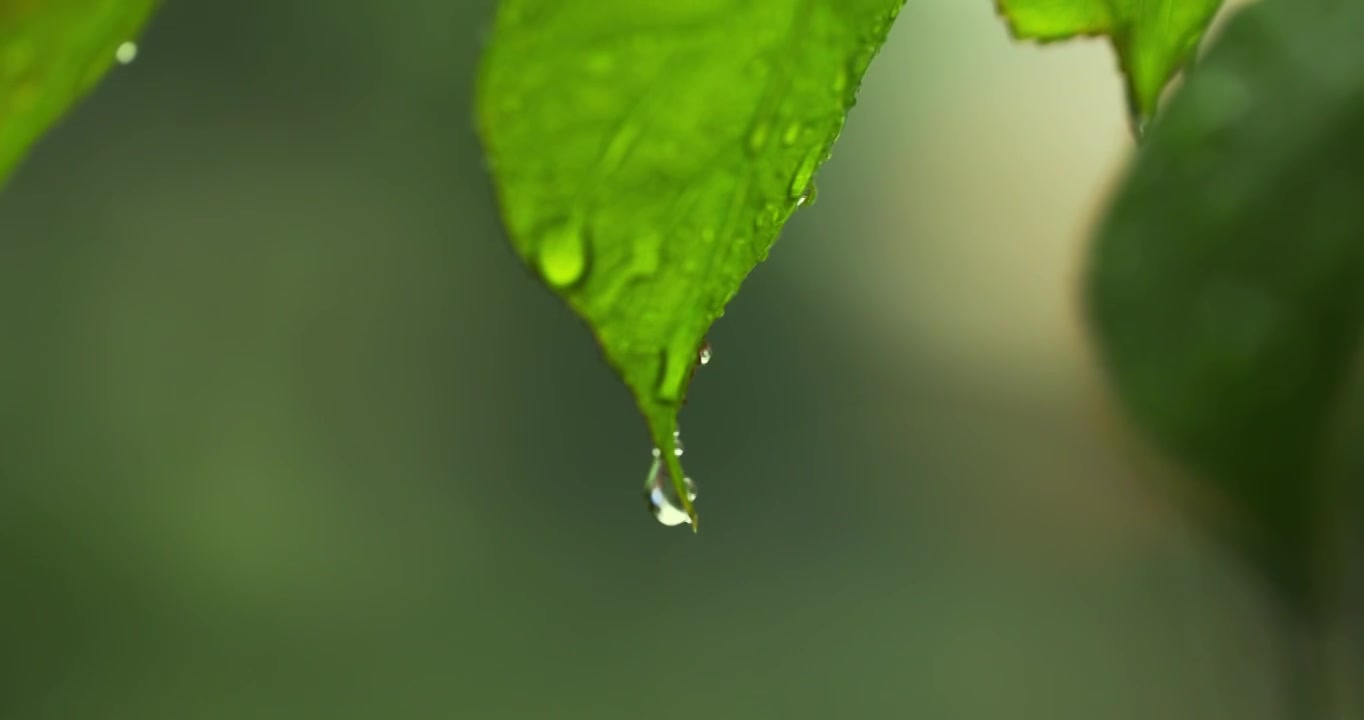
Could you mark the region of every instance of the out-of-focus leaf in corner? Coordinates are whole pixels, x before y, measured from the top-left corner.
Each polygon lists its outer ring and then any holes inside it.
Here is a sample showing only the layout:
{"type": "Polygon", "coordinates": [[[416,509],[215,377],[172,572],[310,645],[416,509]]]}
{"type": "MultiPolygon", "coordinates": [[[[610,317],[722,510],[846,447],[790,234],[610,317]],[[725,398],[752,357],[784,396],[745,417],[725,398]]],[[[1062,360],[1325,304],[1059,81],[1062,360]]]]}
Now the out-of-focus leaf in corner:
{"type": "Polygon", "coordinates": [[[1352,415],[1364,311],[1364,20],[1364,2],[1269,1],[1235,16],[1188,83],[1155,124],[1098,236],[1086,284],[1090,319],[1116,390],[1135,424],[1225,500],[1236,519],[1227,529],[1240,549],[1300,607],[1314,612],[1331,592],[1339,570],[1338,508],[1351,507],[1362,483],[1336,472],[1341,418],[1352,415]]]}
{"type": "Polygon", "coordinates": [[[0,0],[0,186],[31,146],[74,102],[87,93],[117,60],[121,49],[126,62],[136,36],[158,0],[0,0]]]}
{"type": "Polygon", "coordinates": [[[1126,79],[1128,99],[1135,127],[1140,129],[1155,115],[1161,95],[1167,85],[1194,55],[1205,32],[1222,4],[1222,0],[997,0],[997,6],[1016,37],[1044,42],[1065,40],[1080,36],[1107,36],[1111,41],[1126,79]]]}

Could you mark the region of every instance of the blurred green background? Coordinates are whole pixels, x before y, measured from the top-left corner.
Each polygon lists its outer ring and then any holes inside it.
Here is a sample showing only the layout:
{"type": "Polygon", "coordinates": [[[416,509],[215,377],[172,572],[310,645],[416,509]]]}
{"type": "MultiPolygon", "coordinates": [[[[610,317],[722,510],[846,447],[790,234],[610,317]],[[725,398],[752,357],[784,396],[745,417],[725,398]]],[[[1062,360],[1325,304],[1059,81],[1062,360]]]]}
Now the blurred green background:
{"type": "Polygon", "coordinates": [[[472,77],[493,2],[252,0],[236,3],[169,2],[153,21],[131,66],[119,68],[38,147],[0,197],[0,718],[1113,718],[1269,718],[1280,715],[1272,605],[1252,574],[1187,523],[1155,479],[1166,474],[1116,418],[1079,327],[1074,288],[1087,232],[1130,149],[1119,81],[1108,47],[1096,41],[1044,49],[1011,43],[987,0],[924,0],[907,6],[820,181],[821,203],[799,213],[712,334],[716,360],[698,375],[682,423],[705,522],[700,535],[656,526],[639,496],[651,448],[642,422],[579,322],[519,264],[504,239],[471,121],[472,77]]]}

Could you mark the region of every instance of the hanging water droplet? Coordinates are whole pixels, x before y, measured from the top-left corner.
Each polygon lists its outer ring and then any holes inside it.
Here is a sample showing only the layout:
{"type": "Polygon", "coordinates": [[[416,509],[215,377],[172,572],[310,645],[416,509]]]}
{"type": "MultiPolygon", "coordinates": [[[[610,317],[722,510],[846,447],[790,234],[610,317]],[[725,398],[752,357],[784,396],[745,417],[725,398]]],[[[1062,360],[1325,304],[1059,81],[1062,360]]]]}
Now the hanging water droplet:
{"type": "Polygon", "coordinates": [[[546,282],[555,288],[562,289],[572,286],[581,280],[586,273],[588,264],[588,253],[587,242],[579,224],[570,222],[554,228],[542,235],[537,253],[539,268],[546,282]]]}
{"type": "MultiPolygon", "coordinates": [[[[645,496],[647,507],[658,522],[670,527],[692,522],[686,510],[678,495],[666,465],[661,459],[655,459],[650,469],[645,486],[645,496]]],[[[684,477],[683,484],[689,501],[695,501],[697,494],[696,485],[691,478],[684,477]]]]}
{"type": "Polygon", "coordinates": [[[115,53],[115,57],[118,63],[122,65],[127,65],[134,61],[138,53],[138,47],[136,43],[131,41],[127,41],[118,46],[115,53]]]}
{"type": "Polygon", "coordinates": [[[709,364],[712,358],[713,354],[712,348],[707,339],[698,351],[698,361],[699,365],[704,366],[709,364]]]}
{"type": "MultiPolygon", "coordinates": [[[[674,454],[679,457],[683,456],[684,448],[680,436],[680,431],[675,431],[673,436],[674,442],[674,454]]],[[[657,459],[662,455],[660,451],[656,446],[652,451],[653,457],[657,459]]]]}
{"type": "Polygon", "coordinates": [[[817,201],[818,195],[818,191],[816,182],[812,181],[797,199],[796,202],[797,207],[808,205],[812,205],[817,201]]]}

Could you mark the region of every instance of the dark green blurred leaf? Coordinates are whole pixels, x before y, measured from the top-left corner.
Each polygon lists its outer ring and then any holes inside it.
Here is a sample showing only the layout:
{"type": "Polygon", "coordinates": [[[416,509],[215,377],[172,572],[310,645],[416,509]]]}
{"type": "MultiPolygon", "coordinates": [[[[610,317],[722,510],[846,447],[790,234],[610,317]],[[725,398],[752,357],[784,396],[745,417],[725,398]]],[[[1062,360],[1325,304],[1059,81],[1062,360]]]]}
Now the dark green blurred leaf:
{"type": "Polygon", "coordinates": [[[157,0],[0,0],[0,184],[4,181],[33,142],[100,79],[114,61],[120,45],[133,39],[155,5],[157,0]]]}
{"type": "Polygon", "coordinates": [[[997,0],[999,8],[1009,22],[1012,32],[1019,38],[1050,42],[1082,36],[1107,36],[1112,41],[1127,81],[1127,91],[1132,111],[1139,124],[1154,116],[1163,90],[1196,51],[1203,35],[1223,0],[997,0]]]}
{"type": "Polygon", "coordinates": [[[671,451],[676,421],[707,330],[754,266],[765,258],[782,225],[811,190],[814,176],[838,136],[866,68],[882,43],[903,0],[677,0],[665,3],[634,0],[503,0],[482,68],[478,105],[481,132],[500,193],[504,219],[517,252],[590,324],[608,359],[632,391],[680,489],[681,468],[671,451]]]}
{"type": "Polygon", "coordinates": [[[1345,394],[1357,366],[1364,284],[1364,3],[1281,1],[1255,7],[1236,17],[1151,133],[1099,236],[1089,275],[1090,314],[1105,361],[1132,418],[1162,446],[1212,484],[1240,518],[1234,532],[1240,547],[1298,602],[1315,603],[1329,584],[1331,513],[1347,501],[1331,459],[1345,394]]]}

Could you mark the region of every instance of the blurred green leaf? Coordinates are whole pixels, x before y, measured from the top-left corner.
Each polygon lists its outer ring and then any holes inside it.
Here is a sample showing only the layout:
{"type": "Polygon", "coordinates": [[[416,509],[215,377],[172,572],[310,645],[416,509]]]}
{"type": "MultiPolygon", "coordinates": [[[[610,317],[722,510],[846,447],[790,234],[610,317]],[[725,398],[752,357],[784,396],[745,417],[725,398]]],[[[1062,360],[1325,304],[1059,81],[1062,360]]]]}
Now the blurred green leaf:
{"type": "Polygon", "coordinates": [[[1126,80],[1129,103],[1138,128],[1155,115],[1163,89],[1192,57],[1223,0],[997,0],[1000,11],[1007,19],[1015,37],[1048,42],[1070,39],[1079,36],[1108,36],[1117,52],[1126,80]]]}
{"type": "Polygon", "coordinates": [[[813,189],[813,177],[840,132],[864,74],[904,0],[675,0],[664,4],[631,0],[503,0],[482,66],[478,100],[479,126],[499,192],[504,219],[516,251],[592,328],[607,358],[631,390],[683,498],[680,463],[671,451],[676,423],[707,330],[756,264],[763,260],[784,222],[813,189]]]}
{"type": "Polygon", "coordinates": [[[1099,235],[1088,280],[1089,311],[1100,347],[1121,398],[1138,426],[1215,488],[1239,519],[1232,530],[1239,546],[1291,597],[1309,607],[1321,601],[1331,583],[1333,514],[1352,500],[1335,466],[1342,420],[1351,414],[1364,306],[1364,12],[1364,3],[1285,0],[1254,7],[1237,16],[1153,129],[1099,235]]]}
{"type": "Polygon", "coordinates": [[[0,185],[39,136],[98,81],[115,60],[122,44],[132,41],[155,5],[157,0],[0,0],[0,185]]]}

